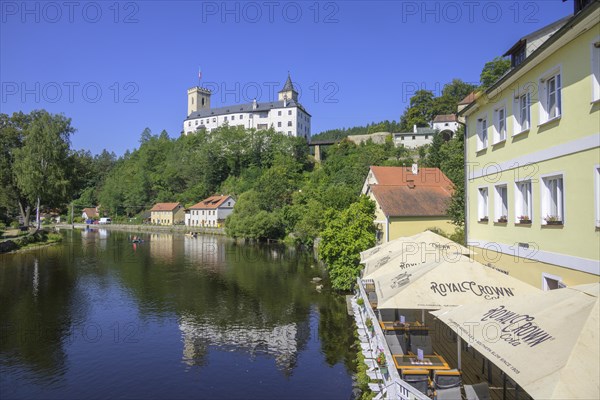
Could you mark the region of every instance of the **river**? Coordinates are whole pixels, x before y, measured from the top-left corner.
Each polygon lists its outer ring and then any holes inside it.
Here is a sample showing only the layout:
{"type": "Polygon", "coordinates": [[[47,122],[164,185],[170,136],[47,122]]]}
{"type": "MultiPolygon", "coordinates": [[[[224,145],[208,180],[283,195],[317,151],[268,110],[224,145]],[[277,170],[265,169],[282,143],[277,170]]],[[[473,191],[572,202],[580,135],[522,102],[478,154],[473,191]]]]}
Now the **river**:
{"type": "Polygon", "coordinates": [[[192,238],[179,234],[142,234],[143,244],[129,243],[130,233],[93,229],[61,231],[65,239],[58,245],[11,255],[0,255],[0,397],[36,399],[122,398],[317,399],[350,399],[352,391],[352,321],[347,315],[344,297],[330,291],[324,274],[307,253],[275,245],[241,245],[221,236],[200,236],[192,238]],[[313,276],[323,278],[324,288],[319,292],[312,281],[313,276]]]}

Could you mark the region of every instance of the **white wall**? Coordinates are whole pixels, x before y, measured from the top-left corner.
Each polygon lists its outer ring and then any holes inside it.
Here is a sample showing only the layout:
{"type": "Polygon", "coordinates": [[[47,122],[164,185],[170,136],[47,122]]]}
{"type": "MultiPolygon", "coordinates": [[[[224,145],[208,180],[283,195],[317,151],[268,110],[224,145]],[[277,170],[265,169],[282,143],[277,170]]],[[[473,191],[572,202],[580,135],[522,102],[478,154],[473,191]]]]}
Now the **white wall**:
{"type": "Polygon", "coordinates": [[[218,221],[224,219],[233,212],[233,208],[235,204],[235,200],[229,197],[221,206],[216,209],[190,209],[188,214],[187,212],[185,224],[188,226],[217,226],[218,221]]]}
{"type": "Polygon", "coordinates": [[[423,135],[424,134],[406,133],[398,134],[400,133],[394,135],[394,142],[396,146],[403,145],[407,148],[414,148],[428,144],[432,144],[433,134],[423,135]],[[404,140],[401,139],[402,136],[404,136],[404,140]]]}
{"type": "Polygon", "coordinates": [[[310,124],[311,117],[297,107],[286,107],[284,108],[276,108],[261,112],[243,112],[224,114],[184,121],[183,128],[185,135],[189,134],[204,126],[208,132],[226,123],[230,126],[236,126],[240,125],[247,129],[253,128],[258,129],[259,125],[266,125],[266,129],[272,127],[277,131],[290,136],[297,136],[309,138],[311,133],[310,124]],[[260,116],[266,113],[266,117],[260,116]],[[291,122],[291,126],[287,125],[291,122]]]}
{"type": "Polygon", "coordinates": [[[458,122],[434,122],[432,128],[435,129],[439,130],[440,132],[446,130],[450,130],[456,133],[459,127],[458,122]]]}

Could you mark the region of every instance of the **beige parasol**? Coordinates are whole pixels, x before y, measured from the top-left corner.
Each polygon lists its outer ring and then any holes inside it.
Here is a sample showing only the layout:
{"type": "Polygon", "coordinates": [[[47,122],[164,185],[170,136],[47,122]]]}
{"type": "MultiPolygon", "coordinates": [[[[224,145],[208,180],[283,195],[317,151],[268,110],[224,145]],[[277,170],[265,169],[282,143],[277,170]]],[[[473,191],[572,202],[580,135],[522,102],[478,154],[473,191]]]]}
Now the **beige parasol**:
{"type": "Polygon", "coordinates": [[[599,308],[599,283],[515,297],[502,297],[494,301],[464,305],[460,307],[432,312],[472,346],[512,378],[532,397],[538,399],[600,399],[599,308]]]}

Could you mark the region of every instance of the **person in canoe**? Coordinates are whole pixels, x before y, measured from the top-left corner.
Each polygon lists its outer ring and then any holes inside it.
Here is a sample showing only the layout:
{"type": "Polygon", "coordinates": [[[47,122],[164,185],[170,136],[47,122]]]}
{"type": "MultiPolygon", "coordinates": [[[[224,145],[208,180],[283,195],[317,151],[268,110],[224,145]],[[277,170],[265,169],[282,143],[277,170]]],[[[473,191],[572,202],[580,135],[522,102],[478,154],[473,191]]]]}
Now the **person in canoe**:
{"type": "Polygon", "coordinates": [[[139,243],[143,242],[143,239],[142,239],[136,235],[135,234],[132,238],[132,243],[139,243]]]}

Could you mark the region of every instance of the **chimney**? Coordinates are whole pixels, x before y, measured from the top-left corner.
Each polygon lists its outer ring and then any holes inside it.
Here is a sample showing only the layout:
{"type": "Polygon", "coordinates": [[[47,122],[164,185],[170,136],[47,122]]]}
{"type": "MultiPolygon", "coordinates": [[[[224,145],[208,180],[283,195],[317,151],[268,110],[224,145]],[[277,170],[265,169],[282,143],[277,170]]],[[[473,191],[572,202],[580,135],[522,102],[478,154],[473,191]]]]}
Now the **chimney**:
{"type": "Polygon", "coordinates": [[[252,103],[252,109],[255,110],[257,109],[257,103],[256,98],[255,98],[252,103]]]}

